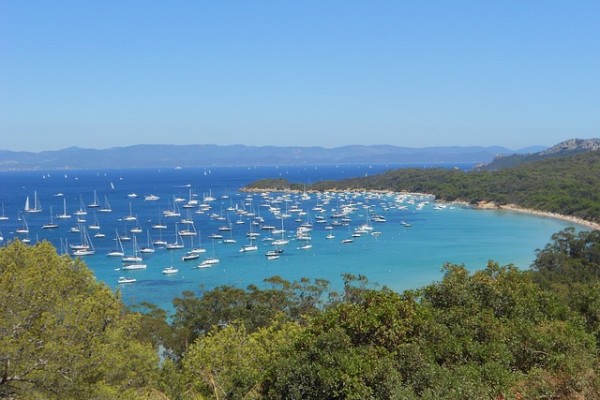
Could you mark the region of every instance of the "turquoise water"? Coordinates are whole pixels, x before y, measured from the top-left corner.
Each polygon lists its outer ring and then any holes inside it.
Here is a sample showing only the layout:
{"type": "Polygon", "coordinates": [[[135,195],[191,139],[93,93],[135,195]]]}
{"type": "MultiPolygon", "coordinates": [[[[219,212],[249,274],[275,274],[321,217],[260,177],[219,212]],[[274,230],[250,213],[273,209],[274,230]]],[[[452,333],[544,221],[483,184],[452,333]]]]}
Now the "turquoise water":
{"type": "MultiPolygon", "coordinates": [[[[282,221],[264,206],[282,194],[274,193],[267,197],[239,192],[239,188],[251,181],[263,177],[286,176],[295,181],[311,182],[377,173],[391,168],[387,165],[373,166],[280,167],[245,168],[233,167],[180,170],[128,170],[8,173],[0,174],[0,182],[3,186],[2,201],[8,221],[0,221],[0,229],[6,242],[16,237],[25,238],[15,230],[24,223],[18,218],[26,197],[32,198],[35,190],[39,196],[44,210],[39,214],[24,214],[30,229],[29,240],[50,240],[59,249],[64,242],[78,243],[81,235],[68,232],[75,224],[75,215],[68,220],[53,220],[61,225],[56,230],[43,230],[40,226],[50,221],[50,205],[54,215],[62,213],[65,198],[70,215],[79,209],[82,201],[88,212],[86,226],[97,220],[106,238],[91,238],[96,254],[84,258],[98,278],[113,288],[121,290],[124,301],[129,304],[147,301],[169,309],[173,298],[188,290],[198,293],[226,284],[244,287],[250,284],[261,285],[265,278],[276,275],[292,281],[304,277],[329,279],[335,289],[341,287],[343,273],[363,274],[374,284],[387,286],[399,291],[423,286],[442,277],[441,267],[447,262],[462,264],[472,270],[481,269],[490,260],[527,269],[535,257],[535,250],[544,247],[552,234],[572,224],[560,220],[501,211],[476,210],[458,205],[437,206],[432,198],[399,199],[396,194],[332,194],[327,198],[313,194],[303,197],[298,193],[270,206],[280,208],[284,214],[287,203],[289,218],[283,218],[286,239],[290,239],[279,259],[267,260],[264,253],[274,247],[263,240],[269,233],[259,228],[265,224],[280,228],[282,221]],[[115,230],[122,234],[139,224],[143,232],[136,235],[139,245],[146,246],[148,230],[152,241],[161,237],[168,242],[175,242],[175,222],[186,217],[192,218],[198,234],[194,244],[208,250],[199,260],[183,262],[180,258],[191,248],[190,237],[184,237],[185,248],[180,250],[157,248],[155,253],[144,257],[145,270],[123,271],[120,259],[105,256],[115,248],[115,230]],[[190,190],[200,202],[209,195],[215,198],[204,213],[197,213],[198,209],[179,208],[182,216],[175,218],[162,217],[163,211],[173,209],[175,198],[189,200],[190,190]],[[324,229],[349,201],[353,203],[355,210],[346,216],[352,221],[346,226],[335,226],[332,231],[324,229]],[[246,236],[257,215],[265,220],[251,229],[262,235],[257,239],[258,251],[240,253],[241,246],[250,243],[246,236]],[[311,249],[299,249],[306,241],[295,240],[296,228],[307,221],[312,222],[311,249]],[[113,211],[109,213],[99,213],[85,206],[92,202],[94,189],[102,205],[106,194],[113,211]],[[381,235],[375,236],[368,231],[347,244],[342,243],[358,226],[369,223],[381,235]],[[221,262],[210,268],[195,268],[206,255],[218,257],[221,262]],[[225,244],[222,239],[210,240],[209,235],[215,233],[237,240],[236,244],[225,244]],[[172,264],[180,270],[175,275],[164,275],[161,269],[172,264]],[[134,284],[118,285],[119,276],[135,277],[134,284]],[[368,214],[382,215],[387,222],[375,223],[368,214]],[[157,230],[150,227],[160,221],[167,224],[167,230],[157,230]],[[232,232],[219,232],[218,227],[231,223],[232,232]],[[143,197],[151,193],[161,198],[156,201],[145,201],[143,197]],[[139,222],[124,222],[130,211],[139,222]],[[241,215],[242,209],[256,216],[241,215]],[[323,212],[312,210],[318,205],[322,206],[323,212]],[[320,214],[327,223],[317,223],[320,214]],[[325,239],[331,231],[336,239],[325,239]],[[126,196],[135,191],[137,199],[126,196]]],[[[124,250],[131,253],[131,242],[123,242],[124,250]]]]}

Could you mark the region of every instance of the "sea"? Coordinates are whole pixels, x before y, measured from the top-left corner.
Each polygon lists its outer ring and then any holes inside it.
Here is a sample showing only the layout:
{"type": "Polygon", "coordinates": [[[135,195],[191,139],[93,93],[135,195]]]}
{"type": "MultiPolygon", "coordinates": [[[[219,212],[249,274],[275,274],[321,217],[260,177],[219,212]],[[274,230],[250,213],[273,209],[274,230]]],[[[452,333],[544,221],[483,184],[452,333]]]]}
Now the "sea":
{"type": "MultiPolygon", "coordinates": [[[[442,279],[444,263],[462,264],[471,271],[484,268],[489,260],[528,269],[539,250],[550,241],[551,235],[573,224],[562,220],[506,211],[478,210],[462,204],[443,204],[430,196],[393,193],[251,193],[239,190],[257,179],[282,177],[294,182],[310,184],[324,180],[369,176],[398,168],[414,167],[473,168],[469,163],[445,164],[396,164],[239,166],[188,168],[77,170],[0,172],[0,245],[17,239],[31,242],[50,241],[61,254],[73,254],[73,246],[87,244],[95,254],[81,256],[99,280],[120,293],[127,306],[148,302],[172,312],[172,300],[188,290],[198,295],[222,285],[265,287],[265,278],[279,276],[290,281],[303,278],[328,280],[335,291],[343,287],[343,274],[365,275],[374,288],[387,287],[399,291],[418,288],[442,279]],[[108,257],[108,253],[122,249],[125,255],[136,255],[139,248],[154,248],[154,253],[141,253],[143,269],[126,270],[120,257],[108,257]],[[204,252],[196,259],[183,261],[182,257],[194,248],[204,252]],[[183,244],[183,248],[169,250],[155,243],[183,244]],[[198,268],[206,258],[219,259],[217,263],[198,268]],[[40,212],[23,212],[27,203],[32,208],[39,204],[40,212]],[[118,283],[120,277],[136,279],[131,283],[118,283]],[[177,273],[164,274],[163,270],[171,265],[177,273]],[[42,227],[52,223],[59,227],[47,229],[42,227]],[[265,255],[272,250],[280,250],[271,257],[265,255]],[[283,245],[273,245],[278,240],[288,241],[283,245]],[[178,235],[187,230],[188,236],[178,235]]],[[[590,229],[575,225],[578,230],[590,229]]]]}

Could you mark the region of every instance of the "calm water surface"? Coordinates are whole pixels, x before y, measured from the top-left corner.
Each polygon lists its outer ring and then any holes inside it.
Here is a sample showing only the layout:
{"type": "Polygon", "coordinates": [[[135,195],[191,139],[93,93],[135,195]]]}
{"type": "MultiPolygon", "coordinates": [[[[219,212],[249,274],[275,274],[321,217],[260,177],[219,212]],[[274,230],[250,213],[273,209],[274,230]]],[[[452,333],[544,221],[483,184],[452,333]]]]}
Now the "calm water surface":
{"type": "MultiPolygon", "coordinates": [[[[321,180],[370,175],[400,166],[394,165],[348,165],[336,166],[218,167],[196,169],[17,172],[0,173],[1,200],[7,220],[0,221],[0,231],[5,243],[12,239],[49,240],[59,249],[82,242],[82,234],[70,232],[76,225],[82,230],[96,223],[101,226],[99,230],[87,229],[96,254],[84,258],[98,278],[113,288],[121,290],[124,301],[129,304],[145,301],[170,309],[172,299],[188,289],[197,293],[225,284],[245,287],[250,284],[262,285],[262,280],[275,274],[291,281],[303,277],[329,279],[335,289],[341,287],[343,273],[364,274],[373,282],[400,291],[425,285],[442,278],[441,267],[446,262],[464,264],[471,270],[480,269],[490,260],[527,268],[535,257],[535,250],[544,247],[552,234],[572,224],[560,220],[501,211],[482,211],[455,205],[437,205],[433,198],[401,197],[396,194],[292,194],[284,198],[280,192],[267,195],[242,193],[239,189],[253,180],[269,177],[284,177],[295,182],[313,183],[321,180]],[[144,256],[145,270],[123,271],[121,259],[105,256],[117,247],[116,234],[134,236],[141,247],[157,240],[184,242],[184,249],[171,250],[155,246],[155,253],[144,256]],[[288,214],[290,218],[283,218],[284,238],[289,241],[278,259],[268,260],[264,253],[275,248],[267,239],[270,235],[264,224],[281,230],[281,214],[288,214]],[[296,239],[297,229],[303,224],[312,224],[310,249],[300,249],[310,241],[296,239]],[[193,220],[197,236],[177,237],[176,230],[191,226],[180,222],[185,218],[193,220]],[[207,250],[196,260],[183,262],[181,258],[193,246],[207,250]],[[32,206],[36,194],[43,210],[38,213],[23,213],[26,197],[32,206]],[[256,241],[258,251],[240,252],[241,247],[250,243],[248,232],[261,234],[256,241]],[[94,190],[101,208],[107,199],[113,212],[104,213],[87,206],[94,201],[94,190]],[[211,256],[221,261],[210,268],[196,268],[202,259],[211,256]],[[351,243],[341,243],[363,225],[370,227],[351,243]],[[191,199],[208,204],[201,213],[201,208],[182,208],[191,199]],[[74,213],[81,208],[87,211],[84,223],[77,224],[74,213]],[[135,284],[119,285],[117,281],[120,276],[135,277],[135,284]],[[164,275],[161,270],[170,265],[178,267],[178,274],[164,275]],[[42,229],[51,219],[51,213],[58,229],[42,229]],[[63,214],[65,202],[70,219],[58,219],[56,215],[63,214]],[[165,217],[164,211],[180,211],[179,217],[165,217]],[[29,234],[16,233],[27,222],[29,234]],[[158,223],[167,224],[167,229],[152,229],[158,223]],[[332,218],[345,211],[347,220],[332,218]],[[157,201],[144,200],[147,195],[158,196],[157,201]],[[210,239],[211,234],[222,234],[222,239],[210,239]],[[235,239],[236,244],[225,244],[224,239],[235,239]],[[129,216],[135,216],[137,221],[124,221],[129,216]],[[232,231],[220,231],[225,226],[230,226],[232,231]],[[130,233],[135,228],[142,229],[141,233],[130,233]],[[93,237],[102,232],[106,237],[93,237]],[[384,222],[375,222],[378,215],[384,222]],[[335,220],[338,224],[327,230],[335,220]]],[[[133,253],[133,241],[122,242],[125,253],[133,253]]],[[[272,239],[282,239],[277,233],[272,239]]]]}

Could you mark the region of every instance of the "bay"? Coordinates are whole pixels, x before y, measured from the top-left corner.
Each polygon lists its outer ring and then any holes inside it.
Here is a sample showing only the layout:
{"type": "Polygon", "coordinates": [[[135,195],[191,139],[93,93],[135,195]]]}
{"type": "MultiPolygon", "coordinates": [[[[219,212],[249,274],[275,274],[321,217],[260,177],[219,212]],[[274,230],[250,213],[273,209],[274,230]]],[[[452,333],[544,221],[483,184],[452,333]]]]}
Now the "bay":
{"type": "MultiPolygon", "coordinates": [[[[87,227],[96,254],[83,258],[99,279],[120,292],[126,305],[147,301],[169,310],[173,299],[187,289],[197,294],[224,284],[242,287],[252,284],[261,286],[265,278],[277,275],[289,280],[297,280],[303,277],[328,279],[335,289],[341,289],[343,273],[363,274],[376,286],[384,285],[399,291],[423,286],[441,278],[444,262],[463,264],[470,270],[482,269],[489,259],[527,269],[535,257],[535,250],[543,247],[554,233],[574,224],[565,221],[518,213],[476,210],[457,204],[439,204],[429,197],[402,197],[394,193],[351,194],[347,193],[315,194],[272,194],[242,193],[239,189],[258,178],[284,177],[294,182],[311,183],[326,179],[338,179],[376,174],[389,169],[416,165],[360,165],[181,168],[180,169],[32,171],[0,173],[1,201],[8,220],[0,220],[0,230],[5,243],[16,238],[35,241],[48,240],[65,253],[67,245],[81,242],[81,234],[70,232],[75,226],[87,227]],[[127,234],[143,246],[160,238],[169,242],[182,241],[184,249],[168,250],[157,246],[155,253],[144,256],[145,270],[123,271],[121,259],[105,256],[117,247],[114,236],[127,234]],[[282,220],[288,241],[278,259],[269,260],[264,254],[275,247],[264,239],[270,235],[265,225],[280,229],[282,219],[273,211],[277,208],[291,216],[282,220]],[[191,236],[177,237],[175,231],[187,228],[180,220],[192,218],[196,232],[193,245],[207,250],[195,261],[182,261],[181,257],[192,248],[191,236]],[[296,229],[306,223],[312,223],[310,249],[302,249],[309,241],[296,239],[296,229]],[[23,212],[26,197],[33,201],[34,193],[39,197],[43,211],[35,214],[23,212]],[[240,252],[241,247],[250,243],[248,232],[261,234],[256,241],[257,251],[240,252]],[[347,213],[348,224],[331,225],[337,218],[331,218],[350,205],[353,211],[347,213]],[[221,261],[210,268],[196,268],[207,255],[217,257],[221,261]],[[199,208],[182,208],[191,199],[211,206],[201,213],[199,208]],[[74,213],[81,208],[87,212],[84,223],[77,224],[74,213]],[[122,285],[116,282],[120,276],[135,277],[136,283],[122,285]],[[161,271],[170,264],[179,269],[176,274],[166,275],[161,271]],[[51,218],[51,210],[57,229],[41,229],[51,218]],[[65,204],[71,219],[57,219],[65,204]],[[179,209],[179,217],[164,217],[164,211],[179,209]],[[351,235],[362,225],[371,226],[356,238],[351,235]],[[99,212],[107,198],[112,209],[110,213],[99,212]],[[27,221],[29,235],[16,233],[27,221]],[[95,191],[100,208],[87,207],[93,201],[95,191]],[[152,229],[158,222],[166,224],[167,229],[152,229]],[[235,239],[235,244],[225,244],[223,239],[235,239]],[[212,234],[223,235],[221,239],[209,239],[212,234]],[[97,221],[100,230],[89,229],[97,221]],[[375,222],[374,216],[378,216],[386,222],[375,222]],[[218,229],[230,225],[231,232],[218,229]],[[141,233],[131,233],[134,228],[141,228],[141,233]],[[328,234],[336,235],[334,239],[327,239],[328,234]],[[144,199],[152,194],[156,200],[144,199]],[[124,221],[133,216],[137,221],[124,221]],[[350,243],[342,243],[349,238],[354,240],[350,243]],[[103,232],[103,238],[93,236],[103,232]]],[[[445,164],[436,166],[469,169],[471,164],[445,164]]],[[[133,253],[132,241],[124,241],[123,246],[126,253],[133,253]]]]}

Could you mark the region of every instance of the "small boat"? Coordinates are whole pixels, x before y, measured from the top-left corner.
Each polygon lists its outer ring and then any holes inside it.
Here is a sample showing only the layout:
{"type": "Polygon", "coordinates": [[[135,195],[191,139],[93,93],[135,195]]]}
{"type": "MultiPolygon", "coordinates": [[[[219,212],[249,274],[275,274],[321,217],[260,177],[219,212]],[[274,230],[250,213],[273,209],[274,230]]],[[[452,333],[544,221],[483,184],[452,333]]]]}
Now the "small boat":
{"type": "Polygon", "coordinates": [[[180,237],[178,228],[176,222],[175,241],[176,242],[166,244],[166,249],[169,250],[181,249],[184,248],[184,244],[181,242],[179,242],[179,237],[180,237]]]}
{"type": "Polygon", "coordinates": [[[4,221],[9,220],[9,216],[8,218],[5,214],[4,205],[4,203],[2,203],[2,214],[0,216],[0,221],[4,221]]]}
{"type": "Polygon", "coordinates": [[[79,210],[75,211],[74,214],[74,215],[79,216],[83,216],[87,215],[87,212],[84,206],[83,199],[81,195],[80,196],[80,206],[79,210]]]}
{"type": "Polygon", "coordinates": [[[42,229],[55,229],[59,227],[59,225],[55,223],[54,223],[52,211],[52,207],[50,207],[50,222],[43,225],[42,224],[42,229]]]}
{"type": "Polygon", "coordinates": [[[73,256],[83,256],[94,255],[95,253],[96,252],[92,249],[76,249],[78,250],[74,250],[72,253],[73,256]]]}
{"type": "Polygon", "coordinates": [[[351,238],[345,238],[347,239],[343,239],[342,242],[344,244],[352,243],[354,240],[351,238]]]}
{"type": "Polygon", "coordinates": [[[140,264],[136,263],[134,264],[129,264],[125,265],[120,269],[127,270],[135,270],[146,269],[148,265],[144,264],[140,264]]]}
{"type": "Polygon", "coordinates": [[[87,231],[84,226],[83,229],[80,234],[81,234],[81,244],[71,244],[69,247],[73,250],[72,253],[73,256],[86,256],[95,254],[95,250],[87,231]]]}
{"type": "Polygon", "coordinates": [[[101,227],[96,214],[94,211],[94,222],[90,225],[88,227],[89,230],[100,230],[101,227]]]}
{"type": "Polygon", "coordinates": [[[150,239],[150,234],[148,229],[147,232],[147,246],[140,249],[140,253],[144,253],[146,254],[155,252],[155,249],[153,243],[150,239]]]}
{"type": "Polygon", "coordinates": [[[101,212],[106,213],[112,212],[112,209],[109,203],[107,196],[105,194],[105,197],[104,206],[97,211],[101,212]]]}
{"type": "Polygon", "coordinates": [[[171,250],[180,249],[184,248],[184,247],[183,243],[179,243],[175,242],[176,243],[167,243],[165,247],[166,247],[167,250],[171,250]]]}
{"type": "Polygon", "coordinates": [[[197,259],[201,256],[198,253],[188,252],[183,256],[181,257],[182,261],[188,261],[196,259],[197,259]]]}
{"type": "Polygon", "coordinates": [[[144,200],[147,201],[156,201],[160,199],[161,198],[155,195],[151,194],[146,196],[145,196],[144,200]]]}
{"type": "Polygon", "coordinates": [[[258,249],[258,247],[255,242],[253,238],[251,238],[249,243],[247,245],[243,245],[239,251],[240,252],[248,252],[257,251],[258,249]]]}
{"type": "Polygon", "coordinates": [[[250,252],[259,250],[257,245],[249,244],[247,245],[242,246],[242,248],[238,251],[241,252],[250,252]]]}
{"type": "Polygon", "coordinates": [[[159,222],[153,225],[152,226],[153,229],[167,229],[167,225],[163,223],[159,216],[159,222]]]}
{"type": "Polygon", "coordinates": [[[172,266],[171,266],[164,268],[162,271],[163,274],[174,274],[178,272],[178,269],[172,266]]]}
{"type": "Polygon", "coordinates": [[[282,252],[283,254],[283,249],[278,249],[274,250],[270,250],[265,253],[266,258],[271,257],[277,256],[278,257],[282,252]]]}
{"type": "Polygon", "coordinates": [[[125,284],[137,282],[135,278],[119,277],[118,280],[118,284],[125,284]]]}
{"type": "Polygon", "coordinates": [[[129,215],[126,216],[121,219],[124,221],[136,221],[137,219],[137,217],[132,214],[132,206],[130,201],[129,204],[129,215]]]}
{"type": "Polygon", "coordinates": [[[213,258],[215,257],[211,258],[207,258],[202,261],[198,266],[197,268],[209,268],[216,264],[217,264],[221,261],[217,258],[213,258]]]}
{"type": "Polygon", "coordinates": [[[97,194],[95,189],[93,192],[94,193],[93,198],[93,199],[92,203],[88,204],[87,207],[90,208],[99,208],[100,204],[99,205],[97,194]]]}
{"type": "MultiPolygon", "coordinates": [[[[126,255],[122,257],[122,261],[125,263],[130,263],[133,265],[137,265],[135,264],[141,263],[142,259],[137,242],[135,234],[133,237],[132,246],[132,253],[128,255],[126,255]]],[[[130,268],[133,269],[141,269],[139,268],[130,268]]],[[[138,264],[141,265],[143,264],[138,264]]],[[[145,264],[144,267],[145,269],[145,264]]]]}
{"type": "Polygon", "coordinates": [[[72,216],[67,213],[66,204],[66,198],[63,198],[63,214],[61,214],[57,215],[57,218],[62,219],[70,219],[71,217],[72,216]]]}

